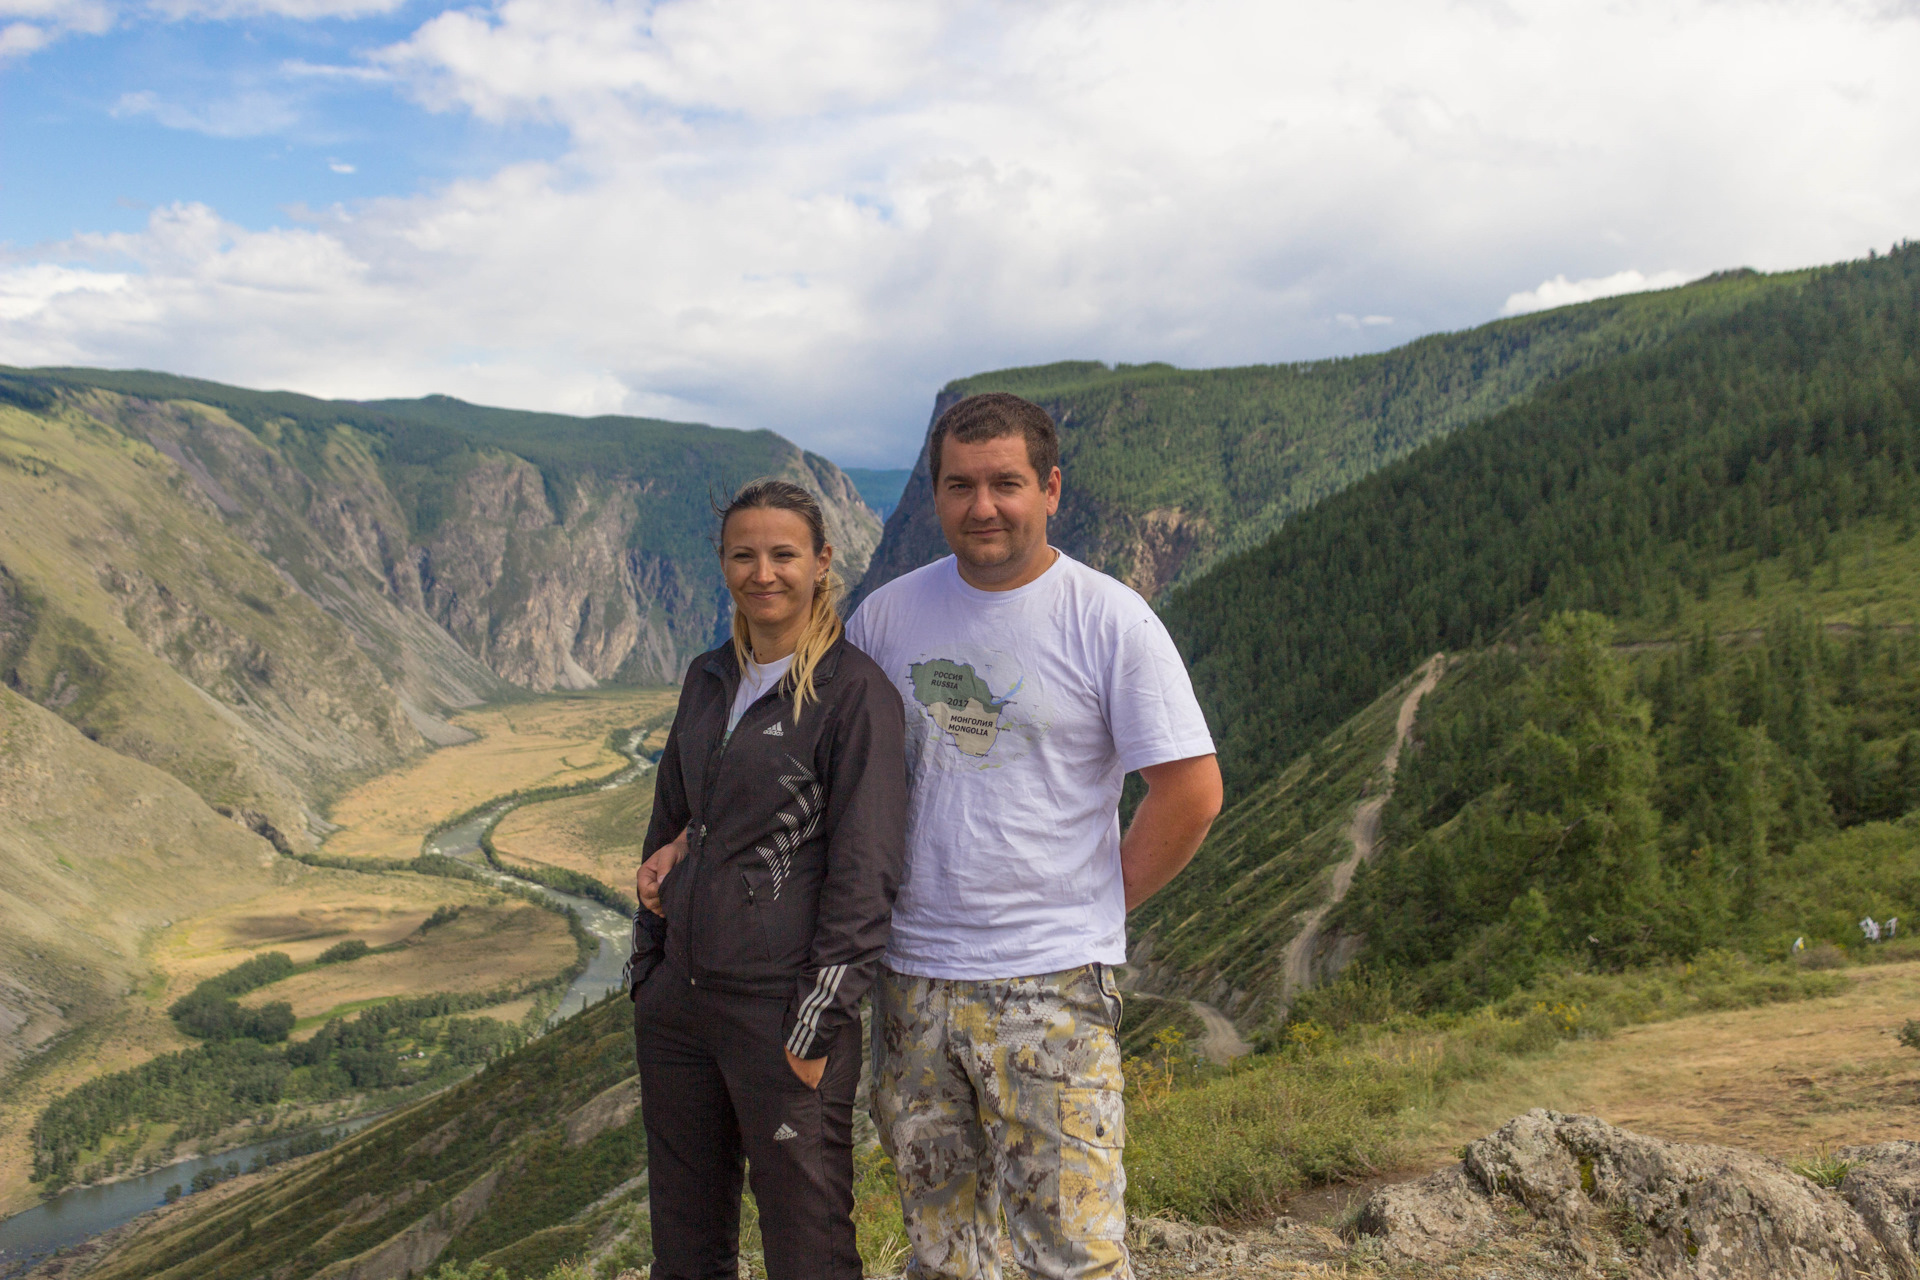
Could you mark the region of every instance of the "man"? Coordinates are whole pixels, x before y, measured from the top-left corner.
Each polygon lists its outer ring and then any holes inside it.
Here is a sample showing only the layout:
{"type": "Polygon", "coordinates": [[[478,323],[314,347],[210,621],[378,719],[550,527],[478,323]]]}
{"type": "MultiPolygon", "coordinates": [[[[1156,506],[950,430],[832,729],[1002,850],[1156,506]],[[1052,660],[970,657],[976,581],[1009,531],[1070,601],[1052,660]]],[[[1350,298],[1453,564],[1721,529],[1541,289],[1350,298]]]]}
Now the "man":
{"type": "Polygon", "coordinates": [[[1157,617],[1136,592],[1051,548],[1045,535],[1061,493],[1057,435],[1044,409],[1007,393],[963,399],[935,423],[928,453],[939,521],[953,555],[879,588],[850,619],[847,636],[896,681],[906,702],[910,787],[907,862],[877,992],[872,1110],[898,1174],[917,1278],[998,1278],[998,1219],[1003,1210],[1022,1269],[1054,1280],[1130,1276],[1124,1240],[1123,1105],[1117,1030],[1121,1002],[1111,969],[1125,960],[1125,914],[1167,883],[1192,857],[1222,803],[1215,751],[1180,657],[1157,617]],[[1148,789],[1123,840],[1116,813],[1125,774],[1139,770],[1148,789]]]}

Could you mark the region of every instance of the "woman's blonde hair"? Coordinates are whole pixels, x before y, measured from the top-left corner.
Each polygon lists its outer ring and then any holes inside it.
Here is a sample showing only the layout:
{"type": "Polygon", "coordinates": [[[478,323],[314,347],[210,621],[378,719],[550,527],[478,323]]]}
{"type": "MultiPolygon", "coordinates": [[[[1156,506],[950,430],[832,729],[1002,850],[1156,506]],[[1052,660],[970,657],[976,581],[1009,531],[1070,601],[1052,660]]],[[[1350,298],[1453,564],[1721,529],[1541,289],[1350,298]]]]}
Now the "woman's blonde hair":
{"type": "MultiPolygon", "coordinates": [[[[813,680],[816,666],[843,633],[837,602],[843,587],[831,567],[816,583],[809,619],[796,645],[791,664],[781,684],[794,697],[794,719],[797,724],[806,701],[817,698],[813,680]]],[[[813,553],[816,558],[827,545],[825,522],[819,502],[804,488],[788,481],[765,478],[746,483],[720,513],[720,548],[723,555],[726,523],[737,512],[752,509],[771,509],[788,511],[800,516],[808,527],[813,553]]],[[[750,636],[744,615],[736,605],[732,620],[732,648],[743,676],[752,657],[750,636]]]]}

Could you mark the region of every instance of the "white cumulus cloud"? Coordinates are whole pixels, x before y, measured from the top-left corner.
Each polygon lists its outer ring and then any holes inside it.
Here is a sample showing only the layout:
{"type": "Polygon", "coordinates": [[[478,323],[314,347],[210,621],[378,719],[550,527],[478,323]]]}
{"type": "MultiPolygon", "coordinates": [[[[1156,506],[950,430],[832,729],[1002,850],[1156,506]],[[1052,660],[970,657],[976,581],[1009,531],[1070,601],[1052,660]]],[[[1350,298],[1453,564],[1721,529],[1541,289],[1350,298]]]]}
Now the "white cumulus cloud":
{"type": "Polygon", "coordinates": [[[1540,283],[1536,288],[1510,294],[1501,310],[1502,315],[1515,315],[1625,294],[1676,287],[1692,278],[1685,272],[1669,270],[1647,275],[1636,269],[1628,269],[1602,277],[1592,277],[1570,282],[1563,273],[1540,283]]]}
{"type": "Polygon", "coordinates": [[[9,321],[26,319],[44,311],[57,299],[69,295],[119,294],[127,291],[132,279],[126,274],[75,269],[52,264],[35,264],[8,270],[0,269],[0,319],[9,321]]]}
{"type": "Polygon", "coordinates": [[[110,29],[115,22],[116,6],[109,0],[0,0],[0,62],[30,54],[69,34],[99,34],[110,29]]]}

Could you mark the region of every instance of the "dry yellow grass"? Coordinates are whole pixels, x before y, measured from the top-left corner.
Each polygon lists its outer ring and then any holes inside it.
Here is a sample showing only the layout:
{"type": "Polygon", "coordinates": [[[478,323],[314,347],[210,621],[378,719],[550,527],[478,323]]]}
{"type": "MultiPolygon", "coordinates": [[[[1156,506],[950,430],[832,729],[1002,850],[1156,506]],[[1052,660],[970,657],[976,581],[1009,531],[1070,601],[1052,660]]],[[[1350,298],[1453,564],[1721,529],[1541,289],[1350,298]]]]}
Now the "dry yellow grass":
{"type": "Polygon", "coordinates": [[[469,993],[555,974],[573,962],[577,949],[563,919],[554,913],[511,898],[501,906],[474,905],[465,908],[453,921],[409,937],[401,949],[310,970],[244,996],[241,1003],[251,1005],[283,1000],[291,1003],[296,1019],[320,1018],[348,1006],[388,997],[429,992],[469,993]]]}
{"type": "Polygon", "coordinates": [[[507,792],[574,782],[614,771],[624,759],[606,746],[606,736],[614,729],[649,724],[671,714],[678,692],[669,689],[609,688],[481,709],[457,716],[453,723],[479,736],[475,741],[440,749],[353,789],[334,806],[329,818],[343,828],[327,838],[321,852],[334,857],[409,859],[418,855],[423,835],[445,819],[507,792]]]}
{"type": "Polygon", "coordinates": [[[1920,1008],[1920,962],[1848,970],[1849,988],[1838,996],[1630,1027],[1605,1040],[1566,1043],[1542,1057],[1516,1060],[1494,1077],[1460,1086],[1437,1109],[1423,1147],[1424,1163],[1445,1164],[1450,1150],[1532,1107],[1595,1115],[1630,1130],[1665,1139],[1735,1146],[1788,1158],[1848,1144],[1920,1138],[1920,1054],[1897,1043],[1897,1029],[1920,1008]]]}
{"type": "MultiPolygon", "coordinates": [[[[310,962],[328,947],[352,937],[378,947],[410,935],[440,905],[475,907],[503,900],[500,894],[471,882],[407,874],[371,875],[315,868],[297,883],[178,922],[158,937],[148,956],[167,981],[154,1002],[161,1007],[192,989],[194,985],[264,951],[281,951],[298,963],[310,962]]],[[[412,991],[443,989],[413,984],[412,991]]]]}
{"type": "Polygon", "coordinates": [[[629,893],[652,809],[654,779],[651,772],[616,790],[522,807],[507,815],[493,831],[494,848],[509,867],[519,862],[542,863],[586,874],[629,893]]]}
{"type": "Polygon", "coordinates": [[[488,1018],[507,1024],[520,1024],[534,1008],[536,1002],[534,998],[529,996],[476,1010],[460,1016],[479,1018],[488,1018]]]}

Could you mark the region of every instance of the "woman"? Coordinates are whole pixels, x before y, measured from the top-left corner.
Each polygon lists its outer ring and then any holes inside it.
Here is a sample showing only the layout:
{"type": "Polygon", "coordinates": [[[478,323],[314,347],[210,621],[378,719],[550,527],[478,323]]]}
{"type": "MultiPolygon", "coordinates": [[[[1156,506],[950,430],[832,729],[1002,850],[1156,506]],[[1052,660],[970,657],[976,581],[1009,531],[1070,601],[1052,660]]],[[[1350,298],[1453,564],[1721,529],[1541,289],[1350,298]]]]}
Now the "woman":
{"type": "Polygon", "coordinates": [[[905,842],[906,781],[901,700],[878,666],[843,639],[820,505],[802,488],[782,480],[758,480],[741,489],[721,515],[719,555],[734,609],[732,641],[693,660],[658,772],[654,810],[636,883],[641,899],[629,976],[649,1154],[649,1194],[657,1280],[734,1280],[743,1158],[749,1161],[770,1280],[861,1276],[853,1225],[852,1110],[861,1061],[859,1005],[885,947],[905,842]]]}

